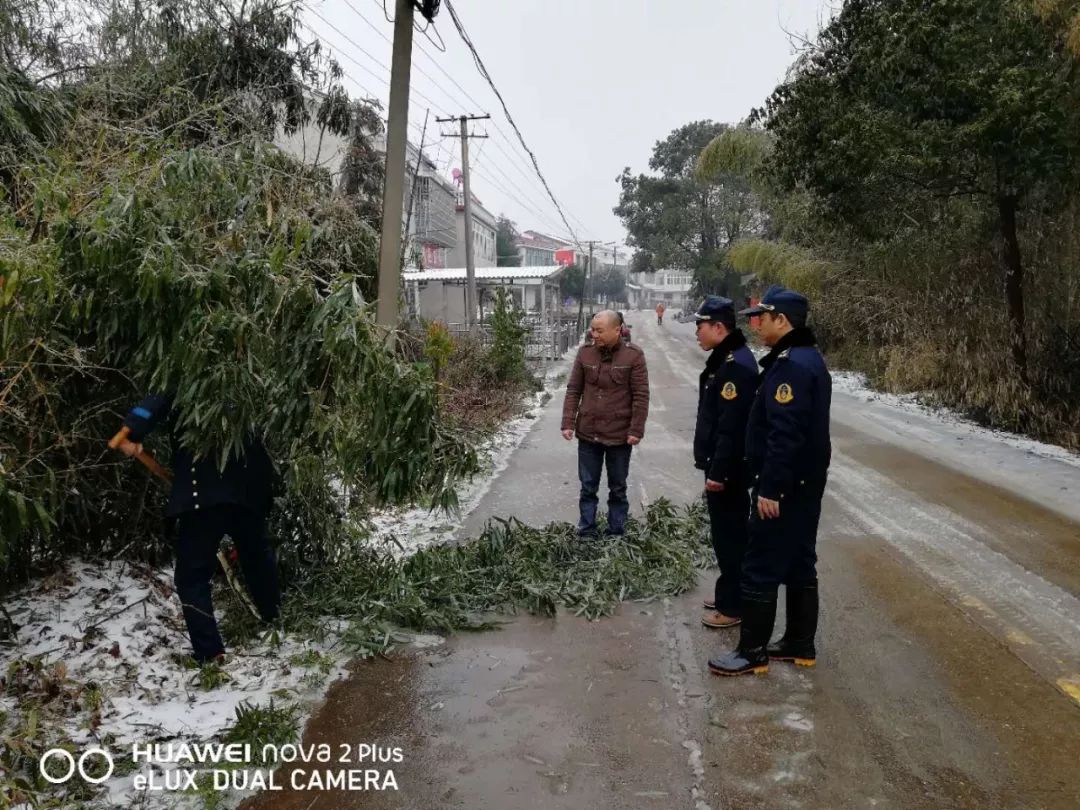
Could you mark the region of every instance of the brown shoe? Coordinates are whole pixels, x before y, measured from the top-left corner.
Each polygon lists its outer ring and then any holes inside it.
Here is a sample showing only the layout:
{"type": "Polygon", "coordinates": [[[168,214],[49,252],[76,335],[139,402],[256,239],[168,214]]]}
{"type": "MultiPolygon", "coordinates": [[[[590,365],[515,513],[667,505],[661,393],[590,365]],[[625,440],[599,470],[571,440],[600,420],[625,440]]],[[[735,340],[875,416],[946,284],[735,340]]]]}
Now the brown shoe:
{"type": "Polygon", "coordinates": [[[705,612],[702,617],[702,624],[709,628],[719,629],[737,626],[741,623],[741,619],[736,617],[730,617],[720,612],[714,610],[705,612]]]}

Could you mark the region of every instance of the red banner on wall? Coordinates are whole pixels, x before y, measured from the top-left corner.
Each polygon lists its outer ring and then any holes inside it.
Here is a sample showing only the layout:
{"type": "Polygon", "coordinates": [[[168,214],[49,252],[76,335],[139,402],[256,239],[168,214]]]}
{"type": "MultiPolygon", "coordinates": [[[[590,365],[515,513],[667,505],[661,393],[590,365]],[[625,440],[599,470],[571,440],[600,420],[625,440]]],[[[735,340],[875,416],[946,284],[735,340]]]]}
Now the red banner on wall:
{"type": "Polygon", "coordinates": [[[446,256],[446,248],[440,246],[429,244],[423,244],[423,264],[425,269],[441,269],[445,268],[446,256]]]}

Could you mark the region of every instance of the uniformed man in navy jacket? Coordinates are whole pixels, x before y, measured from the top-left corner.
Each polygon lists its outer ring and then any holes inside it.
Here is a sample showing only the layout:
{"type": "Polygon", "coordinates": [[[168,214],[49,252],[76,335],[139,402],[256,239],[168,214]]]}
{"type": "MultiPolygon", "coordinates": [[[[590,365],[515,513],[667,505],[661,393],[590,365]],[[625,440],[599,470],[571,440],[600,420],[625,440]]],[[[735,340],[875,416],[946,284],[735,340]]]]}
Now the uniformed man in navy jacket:
{"type": "Polygon", "coordinates": [[[809,309],[806,297],[775,284],[766,292],[760,304],[739,313],[759,317],[759,334],[771,352],[760,362],[764,370],[750,414],[746,439],[746,456],[752,483],[749,541],[743,564],[743,612],[738,649],[709,663],[710,671],[721,676],[766,672],[770,658],[812,667],[816,660],[814,641],[818,619],[818,585],[816,571],[816,538],[831,452],[830,433],[831,377],[811,331],[806,326],[809,309]],[[777,644],[769,644],[775,620],[778,585],[786,587],[787,624],[783,636],[777,644]]]}
{"type": "MultiPolygon", "coordinates": [[[[165,514],[179,519],[176,550],[175,582],[196,660],[200,663],[223,659],[224,647],[216,622],[211,597],[211,581],[216,565],[216,556],[221,539],[227,534],[235,544],[247,588],[262,618],[269,623],[278,617],[280,597],[275,556],[266,536],[265,521],[272,502],[273,467],[262,441],[252,436],[245,443],[242,457],[231,456],[221,470],[218,456],[197,458],[174,440],[173,465],[174,478],[165,514]]],[[[129,412],[123,423],[130,431],[127,444],[120,447],[128,455],[139,449],[144,438],[164,423],[171,428],[172,396],[155,394],[148,396],[129,412]]]]}
{"type": "Polygon", "coordinates": [[[758,366],[744,335],[737,327],[735,310],[731,299],[709,295],[695,314],[697,340],[702,349],[711,352],[699,382],[699,398],[693,448],[695,466],[705,474],[705,494],[710,520],[712,541],[720,570],[713,597],[706,601],[702,622],[707,628],[722,628],[737,625],[742,614],[740,577],[743,557],[746,546],[749,509],[748,477],[745,470],[744,451],[747,420],[758,382],[758,366]]]}

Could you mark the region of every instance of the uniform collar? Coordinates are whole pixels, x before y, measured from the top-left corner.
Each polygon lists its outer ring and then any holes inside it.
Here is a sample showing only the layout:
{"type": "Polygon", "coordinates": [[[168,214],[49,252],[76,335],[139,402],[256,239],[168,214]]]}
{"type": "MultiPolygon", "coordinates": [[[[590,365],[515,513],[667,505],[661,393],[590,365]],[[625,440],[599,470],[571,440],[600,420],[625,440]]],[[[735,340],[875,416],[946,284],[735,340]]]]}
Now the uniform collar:
{"type": "Polygon", "coordinates": [[[712,351],[707,361],[707,368],[713,369],[726,361],[730,353],[746,345],[747,340],[744,334],[741,330],[736,328],[728,334],[726,338],[716,347],[712,351]]]}
{"type": "Polygon", "coordinates": [[[804,346],[813,346],[817,343],[812,331],[806,327],[800,327],[792,330],[781,338],[764,358],[759,362],[763,369],[768,370],[782,353],[792,348],[804,346]]]}

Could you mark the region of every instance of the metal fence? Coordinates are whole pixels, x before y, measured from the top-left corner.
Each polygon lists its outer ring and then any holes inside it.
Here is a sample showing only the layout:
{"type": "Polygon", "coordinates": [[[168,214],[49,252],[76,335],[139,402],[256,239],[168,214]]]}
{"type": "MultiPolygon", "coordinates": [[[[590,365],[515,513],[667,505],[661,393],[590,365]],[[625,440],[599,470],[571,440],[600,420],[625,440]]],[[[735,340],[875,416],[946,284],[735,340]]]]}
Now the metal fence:
{"type": "Polygon", "coordinates": [[[558,324],[549,326],[538,325],[532,326],[527,337],[526,348],[526,358],[532,360],[554,360],[560,358],[579,342],[579,335],[575,324],[558,324]]]}
{"type": "MultiPolygon", "coordinates": [[[[559,359],[580,342],[580,335],[574,322],[551,324],[545,326],[538,322],[526,320],[523,324],[528,330],[525,343],[525,360],[538,361],[559,359]]],[[[484,324],[475,326],[472,337],[487,349],[494,343],[490,325],[484,324]]],[[[463,337],[470,334],[465,324],[459,323],[447,324],[447,329],[453,337],[463,337]]]]}

